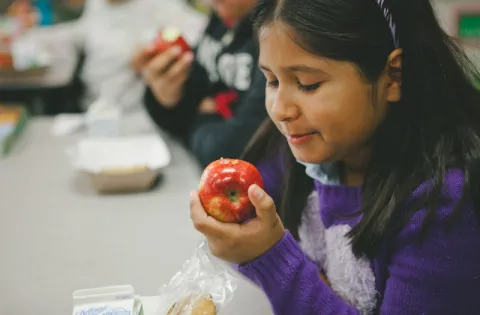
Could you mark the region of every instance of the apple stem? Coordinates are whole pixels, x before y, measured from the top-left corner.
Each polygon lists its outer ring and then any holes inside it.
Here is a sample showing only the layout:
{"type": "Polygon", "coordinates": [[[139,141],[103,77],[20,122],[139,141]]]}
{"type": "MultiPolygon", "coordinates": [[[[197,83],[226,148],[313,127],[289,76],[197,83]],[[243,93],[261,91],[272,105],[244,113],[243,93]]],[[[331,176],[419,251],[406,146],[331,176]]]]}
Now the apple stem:
{"type": "Polygon", "coordinates": [[[237,195],[236,191],[230,191],[228,195],[231,200],[236,201],[237,199],[237,195]]]}

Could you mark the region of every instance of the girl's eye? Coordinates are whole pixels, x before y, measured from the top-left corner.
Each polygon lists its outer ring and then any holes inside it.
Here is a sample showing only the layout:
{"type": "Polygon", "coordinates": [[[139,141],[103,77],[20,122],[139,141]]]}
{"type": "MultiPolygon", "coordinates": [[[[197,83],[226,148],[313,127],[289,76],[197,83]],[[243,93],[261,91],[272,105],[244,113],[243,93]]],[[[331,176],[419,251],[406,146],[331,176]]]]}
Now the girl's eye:
{"type": "MultiPolygon", "coordinates": [[[[322,84],[319,82],[314,84],[308,85],[304,85],[297,81],[298,88],[302,91],[306,92],[310,92],[315,90],[322,84]]],[[[273,81],[268,81],[267,84],[268,87],[278,87],[279,85],[279,81],[277,80],[271,80],[273,81]]]]}
{"type": "Polygon", "coordinates": [[[314,84],[308,85],[304,85],[297,81],[298,88],[302,91],[306,92],[310,92],[315,90],[319,87],[321,83],[319,82],[314,84]]]}
{"type": "Polygon", "coordinates": [[[277,80],[271,80],[273,81],[268,81],[267,84],[268,87],[278,87],[279,85],[279,81],[277,80]]]}

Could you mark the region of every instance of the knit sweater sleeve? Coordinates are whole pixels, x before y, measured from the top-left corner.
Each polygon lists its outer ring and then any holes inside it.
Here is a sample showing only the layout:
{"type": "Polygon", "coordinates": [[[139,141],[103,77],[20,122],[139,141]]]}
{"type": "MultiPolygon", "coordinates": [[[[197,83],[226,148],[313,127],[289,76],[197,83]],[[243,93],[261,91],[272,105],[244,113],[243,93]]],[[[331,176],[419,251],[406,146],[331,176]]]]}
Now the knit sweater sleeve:
{"type": "Polygon", "coordinates": [[[241,273],[261,287],[266,294],[276,315],[289,315],[293,314],[300,315],[314,314],[319,315],[347,315],[360,314],[357,310],[343,302],[326,283],[321,280],[317,267],[302,251],[297,243],[290,233],[286,232],[281,241],[272,249],[258,259],[248,264],[239,266],[238,269],[241,273]]]}
{"type": "MultiPolygon", "coordinates": [[[[447,181],[444,202],[437,212],[437,216],[429,227],[426,237],[420,242],[420,228],[425,217],[425,211],[419,211],[395,239],[387,268],[388,274],[385,286],[380,293],[382,300],[378,310],[380,314],[398,315],[402,314],[473,314],[480,309],[480,254],[480,230],[473,211],[473,205],[467,202],[461,212],[461,217],[451,229],[447,227],[451,213],[458,202],[463,185],[461,180],[449,177],[447,181]]],[[[340,314],[359,314],[358,311],[340,299],[320,278],[315,264],[308,259],[288,231],[281,241],[273,248],[257,260],[239,267],[239,271],[262,288],[269,299],[275,314],[296,314],[300,315],[313,314],[321,315],[340,314]]]]}

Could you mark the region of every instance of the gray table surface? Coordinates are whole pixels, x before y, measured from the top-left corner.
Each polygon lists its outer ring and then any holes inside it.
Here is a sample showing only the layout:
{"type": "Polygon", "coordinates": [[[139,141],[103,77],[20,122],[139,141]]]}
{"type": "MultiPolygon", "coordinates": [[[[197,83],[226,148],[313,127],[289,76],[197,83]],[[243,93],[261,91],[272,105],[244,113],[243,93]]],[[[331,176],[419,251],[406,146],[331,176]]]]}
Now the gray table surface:
{"type": "MultiPolygon", "coordinates": [[[[43,314],[58,315],[71,314],[73,290],[111,285],[132,284],[137,293],[143,295],[155,295],[161,285],[167,282],[188,258],[201,238],[192,227],[188,212],[188,192],[197,186],[200,172],[196,163],[181,146],[170,139],[165,139],[172,152],[172,163],[165,171],[163,182],[152,192],[130,195],[100,196],[91,189],[87,179],[74,172],[64,151],[74,143],[75,137],[54,138],[50,135],[51,119],[38,118],[31,121],[20,141],[11,154],[0,162],[0,315],[14,314],[31,315],[43,314]]],[[[263,294],[249,283],[241,281],[235,298],[221,314],[271,314],[270,307],[263,294]]]]}

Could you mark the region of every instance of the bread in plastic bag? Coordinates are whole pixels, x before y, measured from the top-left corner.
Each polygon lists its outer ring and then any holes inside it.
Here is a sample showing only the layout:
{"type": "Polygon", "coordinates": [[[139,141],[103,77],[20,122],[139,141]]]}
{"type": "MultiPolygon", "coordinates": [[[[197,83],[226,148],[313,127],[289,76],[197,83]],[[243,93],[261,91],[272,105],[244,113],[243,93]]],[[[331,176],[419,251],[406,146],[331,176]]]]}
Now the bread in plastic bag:
{"type": "Polygon", "coordinates": [[[158,315],[213,315],[218,314],[224,306],[232,300],[237,287],[237,280],[230,270],[228,266],[214,258],[209,252],[207,241],[203,240],[195,250],[190,260],[186,261],[183,266],[181,271],[172,278],[169,283],[161,288],[160,295],[166,300],[166,308],[159,310],[158,315]]]}

